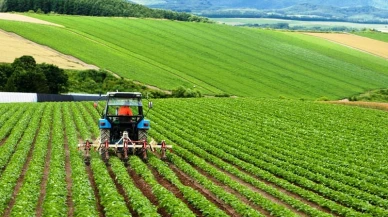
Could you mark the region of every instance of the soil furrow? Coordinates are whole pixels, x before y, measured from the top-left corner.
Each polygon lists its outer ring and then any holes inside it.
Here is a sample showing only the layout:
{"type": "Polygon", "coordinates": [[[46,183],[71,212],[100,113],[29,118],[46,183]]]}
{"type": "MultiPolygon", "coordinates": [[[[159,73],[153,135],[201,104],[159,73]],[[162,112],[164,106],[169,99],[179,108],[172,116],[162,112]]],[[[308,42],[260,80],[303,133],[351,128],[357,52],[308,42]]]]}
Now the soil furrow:
{"type": "Polygon", "coordinates": [[[128,208],[130,212],[133,217],[139,217],[139,214],[133,210],[132,206],[131,205],[128,197],[122,185],[118,182],[114,173],[111,168],[111,166],[107,166],[108,171],[111,178],[113,180],[117,190],[118,190],[119,194],[121,194],[123,197],[127,207],[128,208]]]}
{"type": "Polygon", "coordinates": [[[28,167],[32,159],[32,156],[35,145],[37,134],[36,132],[34,140],[32,144],[28,153],[26,161],[22,169],[22,172],[19,177],[17,181],[17,183],[15,187],[10,201],[7,208],[4,213],[4,216],[9,216],[12,209],[16,201],[16,197],[19,192],[20,188],[22,187],[25,175],[28,169],[28,167]]]}
{"type": "Polygon", "coordinates": [[[165,217],[171,216],[171,215],[167,213],[167,211],[163,208],[159,207],[159,203],[157,199],[153,193],[151,187],[146,183],[142,177],[137,174],[136,173],[136,172],[128,167],[128,169],[127,170],[129,175],[130,175],[136,186],[143,194],[145,196],[150,200],[150,202],[158,208],[157,212],[162,216],[165,217]]]}
{"type": "MultiPolygon", "coordinates": [[[[294,208],[288,204],[266,192],[258,188],[253,185],[242,180],[238,177],[228,172],[209,162],[207,163],[211,164],[214,167],[221,171],[226,175],[230,177],[232,180],[236,181],[242,185],[261,195],[267,199],[273,202],[288,208],[289,209],[300,216],[306,216],[308,215],[294,208]]],[[[265,184],[269,185],[266,183],[265,183],[265,184]]]]}
{"type": "Polygon", "coordinates": [[[180,170],[174,165],[169,163],[169,167],[173,170],[180,180],[182,184],[191,187],[199,192],[203,195],[211,202],[217,206],[218,208],[222,210],[229,215],[235,217],[239,216],[232,207],[225,203],[220,199],[208,190],[199,184],[189,176],[180,170]]]}
{"type": "Polygon", "coordinates": [[[262,214],[266,216],[271,216],[269,212],[261,207],[255,204],[248,199],[239,192],[224,184],[215,178],[211,175],[194,165],[192,165],[198,172],[205,176],[214,183],[219,186],[223,188],[225,191],[234,195],[243,202],[248,205],[257,210],[262,214]]]}
{"type": "MultiPolygon", "coordinates": [[[[46,155],[44,168],[43,177],[41,183],[40,194],[37,205],[36,216],[38,217],[42,216],[43,212],[43,204],[46,193],[46,188],[48,180],[49,173],[50,167],[51,156],[52,150],[52,144],[53,143],[49,142],[48,147],[47,155],[46,155]]],[[[51,141],[51,136],[50,139],[49,141],[51,141]]]]}
{"type": "Polygon", "coordinates": [[[6,136],[5,138],[0,141],[0,147],[3,146],[3,145],[7,140],[9,136],[6,136]]]}
{"type": "MultiPolygon", "coordinates": [[[[71,173],[72,175],[70,160],[70,152],[68,142],[66,136],[65,139],[65,164],[66,176],[67,192],[68,192],[67,197],[67,201],[66,201],[68,208],[68,216],[71,217],[74,215],[74,204],[72,198],[72,184],[71,173]]],[[[67,133],[63,134],[66,135],[66,134],[67,133]]]]}
{"type": "Polygon", "coordinates": [[[96,206],[99,213],[99,217],[105,217],[104,207],[103,207],[101,203],[101,199],[99,193],[99,192],[94,179],[94,175],[92,169],[91,170],[90,166],[86,166],[85,169],[88,175],[88,178],[94,193],[96,200],[96,206]]]}
{"type": "Polygon", "coordinates": [[[158,183],[164,187],[169,191],[175,195],[175,197],[179,199],[186,204],[193,213],[197,216],[203,216],[201,211],[196,208],[190,203],[185,199],[183,193],[173,184],[166,179],[161,175],[153,168],[149,166],[148,166],[158,183]]]}
{"type": "MultiPolygon", "coordinates": [[[[277,190],[290,196],[316,209],[329,214],[334,215],[329,209],[325,208],[322,207],[317,204],[306,199],[295,193],[289,191],[279,186],[274,183],[268,181],[261,178],[248,173],[241,168],[237,166],[233,166],[236,168],[240,170],[240,172],[253,177],[259,181],[263,182],[267,185],[277,189],[277,190]]],[[[283,179],[280,177],[276,177],[281,179],[283,179]]]]}

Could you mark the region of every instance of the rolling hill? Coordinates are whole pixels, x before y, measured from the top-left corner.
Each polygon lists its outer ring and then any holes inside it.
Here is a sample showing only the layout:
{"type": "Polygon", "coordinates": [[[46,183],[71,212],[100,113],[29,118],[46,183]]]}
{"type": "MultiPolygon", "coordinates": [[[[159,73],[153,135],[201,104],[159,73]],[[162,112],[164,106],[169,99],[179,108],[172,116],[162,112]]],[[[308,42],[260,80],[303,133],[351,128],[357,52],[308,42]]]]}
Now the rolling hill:
{"type": "Polygon", "coordinates": [[[282,97],[315,99],[322,96],[334,99],[346,97],[372,89],[386,87],[388,83],[388,64],[386,60],[317,38],[297,33],[250,29],[211,24],[179,22],[160,20],[67,16],[34,15],[34,17],[65,26],[65,28],[0,20],[0,29],[14,32],[36,42],[49,46],[63,53],[72,55],[86,62],[111,71],[128,78],[169,90],[182,86],[199,90],[206,94],[215,94],[226,93],[239,96],[282,97]]]}
{"type": "Polygon", "coordinates": [[[320,0],[312,0],[308,1],[304,0],[264,0],[260,1],[248,0],[190,0],[186,1],[182,0],[129,0],[133,2],[140,4],[147,5],[151,7],[160,7],[170,9],[181,7],[191,8],[195,11],[198,6],[215,9],[226,8],[245,8],[268,9],[279,9],[299,4],[306,3],[325,6],[344,7],[371,6],[378,8],[383,8],[388,9],[388,2],[381,0],[342,0],[344,1],[328,0],[324,1],[320,0]]]}

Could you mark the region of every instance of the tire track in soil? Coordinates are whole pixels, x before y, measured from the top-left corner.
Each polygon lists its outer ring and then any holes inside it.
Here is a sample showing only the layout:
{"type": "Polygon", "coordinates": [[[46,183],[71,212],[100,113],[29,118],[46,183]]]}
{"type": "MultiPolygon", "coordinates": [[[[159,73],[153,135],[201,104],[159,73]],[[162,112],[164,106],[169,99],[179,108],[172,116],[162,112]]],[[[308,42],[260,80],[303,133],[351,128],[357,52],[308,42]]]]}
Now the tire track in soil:
{"type": "Polygon", "coordinates": [[[47,149],[48,147],[47,155],[46,155],[44,168],[43,177],[41,183],[40,194],[37,205],[36,214],[37,217],[41,217],[43,213],[43,203],[46,193],[46,189],[50,167],[51,156],[52,150],[52,138],[50,134],[50,136],[49,143],[47,149]]]}
{"type": "Polygon", "coordinates": [[[196,182],[196,181],[180,170],[174,165],[170,163],[169,166],[175,173],[181,182],[183,184],[196,190],[200,193],[206,198],[220,209],[224,211],[227,214],[234,217],[238,217],[239,216],[232,207],[225,203],[220,199],[218,198],[212,193],[196,182]]]}
{"type": "MultiPolygon", "coordinates": [[[[272,187],[283,193],[287,194],[287,195],[296,199],[307,205],[312,207],[318,210],[335,216],[340,216],[336,214],[331,212],[331,210],[327,208],[324,208],[313,202],[306,199],[295,193],[291,192],[286,189],[285,189],[280,186],[276,185],[276,183],[273,183],[254,175],[246,172],[245,170],[237,166],[233,165],[236,168],[246,175],[250,176],[258,180],[259,181],[263,182],[267,185],[272,187]]],[[[282,179],[282,178],[275,175],[277,178],[282,179]]],[[[303,187],[293,184],[296,186],[303,188],[303,187]]],[[[327,198],[325,196],[324,198],[329,200],[331,200],[327,198]]],[[[249,183],[246,184],[250,185],[249,183]]]]}
{"type": "Polygon", "coordinates": [[[130,212],[133,217],[139,217],[139,215],[138,213],[134,211],[132,207],[129,199],[122,185],[119,183],[118,182],[114,173],[111,168],[111,166],[107,166],[107,169],[111,178],[113,181],[120,195],[121,194],[123,196],[125,203],[130,212]]]}
{"type": "Polygon", "coordinates": [[[18,194],[23,184],[25,175],[27,171],[32,158],[33,151],[35,147],[36,137],[37,139],[38,130],[36,130],[34,139],[27,156],[26,162],[24,164],[22,169],[22,173],[20,175],[18,179],[12,195],[11,200],[10,200],[6,210],[4,212],[4,216],[10,216],[11,211],[16,201],[17,194],[18,194]]]}
{"type": "Polygon", "coordinates": [[[92,169],[91,170],[90,166],[85,166],[85,171],[87,172],[89,181],[93,190],[96,200],[96,204],[97,210],[99,213],[99,217],[105,217],[104,207],[103,207],[101,203],[101,199],[94,179],[94,175],[92,169]]]}
{"type": "Polygon", "coordinates": [[[160,215],[164,217],[168,217],[171,216],[164,208],[159,207],[159,203],[157,199],[153,193],[152,192],[151,188],[145,181],[142,177],[137,174],[136,173],[136,172],[129,167],[127,167],[127,171],[130,176],[134,182],[134,183],[136,186],[143,194],[145,196],[149,199],[151,203],[157,207],[158,207],[157,211],[160,215]]]}
{"type": "MultiPolygon", "coordinates": [[[[66,203],[68,207],[68,216],[71,217],[74,215],[74,204],[72,198],[72,182],[71,175],[72,173],[70,161],[70,152],[67,137],[65,137],[65,166],[66,176],[65,178],[67,186],[67,193],[68,191],[66,203]]],[[[66,135],[66,133],[63,134],[66,135]]]]}
{"type": "Polygon", "coordinates": [[[197,216],[201,217],[203,216],[202,212],[193,206],[190,202],[185,199],[183,194],[179,189],[178,187],[177,187],[166,179],[161,175],[153,168],[151,166],[147,165],[150,171],[151,171],[158,183],[164,187],[169,191],[175,195],[175,197],[179,199],[188,206],[191,211],[197,216]]]}
{"type": "Polygon", "coordinates": [[[197,171],[206,177],[211,181],[222,188],[227,192],[234,195],[235,196],[243,202],[254,209],[258,211],[262,214],[266,216],[271,216],[270,212],[264,209],[258,205],[252,202],[239,192],[224,184],[206,172],[194,165],[192,165],[197,171]]]}

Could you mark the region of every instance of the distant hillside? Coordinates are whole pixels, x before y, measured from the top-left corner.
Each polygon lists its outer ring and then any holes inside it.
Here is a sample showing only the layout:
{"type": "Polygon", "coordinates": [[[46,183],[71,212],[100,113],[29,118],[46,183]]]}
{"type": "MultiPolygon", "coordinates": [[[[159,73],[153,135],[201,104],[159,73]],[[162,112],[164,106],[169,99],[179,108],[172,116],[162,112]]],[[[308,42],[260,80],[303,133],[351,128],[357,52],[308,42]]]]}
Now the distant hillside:
{"type": "Polygon", "coordinates": [[[326,0],[328,1],[314,0],[309,1],[301,0],[262,0],[264,1],[240,0],[190,0],[186,1],[180,0],[146,1],[148,0],[131,0],[134,2],[146,5],[153,8],[158,8],[169,9],[179,11],[189,11],[209,17],[253,17],[284,18],[297,19],[302,16],[317,20],[328,20],[366,22],[388,22],[388,1],[380,0],[345,0],[341,1],[335,0],[326,0]]]}
{"type": "Polygon", "coordinates": [[[70,16],[44,15],[34,15],[34,17],[59,24],[66,27],[60,27],[8,21],[0,21],[0,28],[20,35],[41,44],[78,58],[85,62],[113,72],[121,76],[166,90],[172,90],[182,86],[193,91],[200,90],[203,94],[218,95],[225,93],[231,95],[244,96],[316,99],[324,96],[330,99],[337,99],[347,97],[373,89],[388,87],[388,62],[384,59],[318,38],[297,33],[254,29],[202,23],[178,22],[161,20],[70,16]]]}
{"type": "Polygon", "coordinates": [[[324,1],[320,0],[312,0],[308,1],[304,0],[263,0],[259,1],[253,0],[129,0],[133,2],[140,4],[147,5],[153,7],[158,7],[168,9],[178,8],[182,10],[191,10],[198,11],[199,8],[214,9],[221,9],[244,8],[267,9],[279,9],[301,4],[307,3],[315,5],[329,6],[338,7],[349,7],[368,6],[372,6],[378,8],[383,8],[388,9],[388,2],[384,0],[344,0],[340,1],[336,0],[328,0],[324,1]]]}
{"type": "Polygon", "coordinates": [[[100,16],[112,16],[135,17],[144,17],[166,19],[185,21],[202,21],[207,22],[206,18],[199,17],[191,14],[175,12],[169,10],[151,9],[143,5],[131,3],[126,0],[65,0],[67,1],[59,0],[44,0],[46,1],[38,0],[0,0],[0,12],[22,12],[33,11],[41,13],[48,13],[52,12],[62,14],[77,15],[100,16]]]}

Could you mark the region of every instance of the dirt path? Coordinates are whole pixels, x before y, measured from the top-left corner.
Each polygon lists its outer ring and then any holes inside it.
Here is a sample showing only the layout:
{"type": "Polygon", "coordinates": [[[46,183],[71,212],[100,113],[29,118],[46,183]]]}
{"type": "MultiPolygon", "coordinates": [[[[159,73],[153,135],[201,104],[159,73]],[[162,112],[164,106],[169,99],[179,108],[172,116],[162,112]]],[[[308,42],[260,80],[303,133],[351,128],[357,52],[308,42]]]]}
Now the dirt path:
{"type": "Polygon", "coordinates": [[[49,22],[34,18],[19,14],[11,13],[0,13],[0,19],[3,20],[17,21],[22,22],[26,22],[38,24],[51,25],[53,26],[64,27],[64,26],[57,24],[49,22]]]}
{"type": "Polygon", "coordinates": [[[313,36],[325,39],[333,42],[353,48],[364,52],[388,59],[388,43],[356,35],[343,33],[304,33],[304,34],[313,36]]]}

